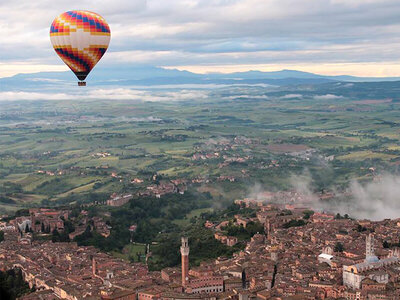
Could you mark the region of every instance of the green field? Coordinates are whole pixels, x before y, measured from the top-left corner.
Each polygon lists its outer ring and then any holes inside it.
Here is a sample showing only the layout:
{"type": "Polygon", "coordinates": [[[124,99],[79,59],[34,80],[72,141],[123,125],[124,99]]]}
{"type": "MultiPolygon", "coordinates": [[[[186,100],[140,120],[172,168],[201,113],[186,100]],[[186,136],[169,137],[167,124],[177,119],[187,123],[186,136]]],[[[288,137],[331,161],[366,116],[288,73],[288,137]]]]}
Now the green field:
{"type": "Polygon", "coordinates": [[[152,183],[152,175],[159,174],[165,179],[208,179],[193,185],[193,189],[208,191],[214,196],[216,205],[248,195],[255,184],[261,184],[264,189],[276,190],[291,188],[288,178],[305,170],[310,173],[316,190],[343,189],[353,178],[370,178],[369,168],[387,172],[395,172],[400,158],[400,124],[398,120],[399,103],[394,96],[394,87],[389,87],[378,95],[375,90],[361,84],[350,89],[331,84],[272,88],[250,87],[237,88],[223,87],[208,91],[208,98],[201,101],[158,102],[86,100],[56,101],[20,101],[0,103],[0,196],[11,198],[13,203],[0,203],[0,211],[8,211],[35,205],[58,205],[70,202],[89,201],[92,194],[101,194],[102,198],[113,193],[136,192],[152,183]],[[294,151],[300,144],[315,151],[307,157],[294,151]],[[330,100],[316,100],[315,95],[336,94],[342,98],[330,100]],[[304,96],[299,99],[285,99],[281,97],[294,91],[304,96]],[[270,145],[286,145],[283,151],[271,151],[270,145]],[[136,177],[143,179],[144,183],[138,186],[129,182],[136,177]],[[370,99],[388,99],[393,97],[394,101],[363,101],[370,99]],[[198,159],[192,159],[193,154],[204,155],[198,159]],[[234,183],[227,180],[226,176],[235,177],[234,183]],[[256,98],[267,94],[268,99],[256,98]],[[114,172],[118,178],[111,177],[114,172]]]}
{"type": "Polygon", "coordinates": [[[193,218],[200,217],[200,216],[202,213],[211,212],[214,210],[211,208],[202,208],[200,209],[196,209],[187,214],[184,219],[177,219],[173,221],[173,223],[183,228],[186,226],[190,225],[190,220],[193,218]]]}
{"type": "Polygon", "coordinates": [[[114,251],[110,253],[115,257],[125,259],[125,260],[130,261],[138,262],[138,254],[140,258],[140,262],[144,262],[145,261],[145,257],[146,245],[142,244],[133,243],[126,246],[125,246],[121,252],[114,251]]]}

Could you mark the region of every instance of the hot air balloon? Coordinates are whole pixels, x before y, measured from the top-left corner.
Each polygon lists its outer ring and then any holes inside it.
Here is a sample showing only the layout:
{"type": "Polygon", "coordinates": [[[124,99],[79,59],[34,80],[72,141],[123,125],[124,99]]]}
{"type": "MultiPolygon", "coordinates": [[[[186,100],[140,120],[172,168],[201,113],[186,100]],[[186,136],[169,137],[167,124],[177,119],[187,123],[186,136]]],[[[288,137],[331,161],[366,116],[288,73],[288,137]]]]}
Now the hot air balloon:
{"type": "Polygon", "coordinates": [[[80,81],[78,83],[79,87],[87,85],[84,81],[90,72],[102,57],[106,51],[110,41],[111,35],[109,26],[103,17],[93,12],[76,10],[63,13],[56,18],[51,25],[50,34],[51,43],[59,56],[64,62],[74,73],[80,81]]]}

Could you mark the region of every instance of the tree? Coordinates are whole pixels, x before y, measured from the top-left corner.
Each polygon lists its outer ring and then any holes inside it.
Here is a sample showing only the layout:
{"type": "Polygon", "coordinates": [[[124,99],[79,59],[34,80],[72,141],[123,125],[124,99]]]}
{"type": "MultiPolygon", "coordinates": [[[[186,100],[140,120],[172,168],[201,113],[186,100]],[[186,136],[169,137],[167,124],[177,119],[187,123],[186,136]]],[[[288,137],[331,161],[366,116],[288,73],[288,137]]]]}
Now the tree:
{"type": "Polygon", "coordinates": [[[390,247],[390,244],[386,241],[384,241],[383,244],[383,248],[387,248],[386,249],[390,247]]]}
{"type": "Polygon", "coordinates": [[[362,226],[363,225],[358,224],[357,229],[358,232],[363,232],[367,230],[368,229],[362,226]]]}
{"type": "Polygon", "coordinates": [[[52,241],[53,243],[61,241],[60,240],[60,235],[57,229],[55,227],[54,230],[52,232],[52,241]]]}
{"type": "Polygon", "coordinates": [[[279,214],[282,216],[288,215],[292,215],[293,214],[291,210],[287,209],[285,209],[279,214]]]}
{"type": "Polygon", "coordinates": [[[70,242],[69,234],[67,230],[63,230],[60,235],[60,242],[70,242]]]}
{"type": "Polygon", "coordinates": [[[20,297],[30,291],[28,283],[24,281],[21,270],[19,269],[12,269],[4,272],[0,271],[0,299],[15,299],[20,297]]]}
{"type": "Polygon", "coordinates": [[[338,242],[335,244],[334,251],[337,252],[342,252],[344,251],[344,247],[342,243],[338,242]]]}
{"type": "Polygon", "coordinates": [[[304,213],[303,219],[308,220],[314,213],[314,211],[312,210],[305,210],[304,212],[303,210],[303,215],[304,213]]]}
{"type": "Polygon", "coordinates": [[[104,184],[100,182],[96,182],[93,186],[93,189],[98,189],[102,187],[103,185],[104,184]]]}
{"type": "Polygon", "coordinates": [[[4,232],[2,231],[0,231],[0,242],[4,241],[4,232]]]}
{"type": "Polygon", "coordinates": [[[31,232],[30,231],[30,229],[28,224],[27,223],[25,229],[25,233],[31,232]]]}
{"type": "Polygon", "coordinates": [[[75,228],[72,222],[68,220],[64,220],[64,231],[68,233],[68,234],[74,232],[75,230],[75,228]]]}
{"type": "Polygon", "coordinates": [[[303,220],[302,219],[298,220],[292,220],[284,224],[283,223],[283,228],[287,228],[285,229],[292,227],[299,227],[304,225],[307,223],[303,220]]]}

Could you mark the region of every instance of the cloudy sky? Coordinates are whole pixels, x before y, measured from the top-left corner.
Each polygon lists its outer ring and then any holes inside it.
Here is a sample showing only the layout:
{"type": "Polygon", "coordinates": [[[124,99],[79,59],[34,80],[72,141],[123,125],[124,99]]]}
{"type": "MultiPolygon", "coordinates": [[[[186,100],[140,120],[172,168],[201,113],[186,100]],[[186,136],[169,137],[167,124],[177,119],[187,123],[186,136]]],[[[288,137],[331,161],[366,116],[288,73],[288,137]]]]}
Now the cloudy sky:
{"type": "Polygon", "coordinates": [[[112,0],[81,1],[67,0],[0,0],[0,78],[22,72],[67,70],[52,49],[49,39],[49,26],[57,15],[70,9],[84,9],[98,12],[110,23],[112,38],[109,50],[100,65],[145,64],[182,69],[198,72],[229,72],[233,71],[294,69],[332,75],[345,74],[364,76],[400,76],[400,1],[396,0],[112,0]]]}

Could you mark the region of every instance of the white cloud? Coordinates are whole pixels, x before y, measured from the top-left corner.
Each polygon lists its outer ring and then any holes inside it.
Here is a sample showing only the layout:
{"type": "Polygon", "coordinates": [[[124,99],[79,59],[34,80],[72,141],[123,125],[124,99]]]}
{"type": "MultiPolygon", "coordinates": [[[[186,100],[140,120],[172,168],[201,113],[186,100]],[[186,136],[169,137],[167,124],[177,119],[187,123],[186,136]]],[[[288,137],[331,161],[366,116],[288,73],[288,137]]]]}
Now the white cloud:
{"type": "Polygon", "coordinates": [[[204,90],[193,90],[185,89],[177,91],[149,91],[126,88],[93,89],[88,88],[83,91],[81,90],[76,90],[72,92],[53,93],[31,92],[13,92],[15,91],[0,92],[0,101],[34,100],[65,100],[78,99],[85,100],[89,99],[121,100],[152,101],[174,101],[195,100],[203,100],[208,98],[208,92],[204,90]]]}
{"type": "Polygon", "coordinates": [[[115,99],[122,100],[129,100],[152,101],[169,101],[192,100],[199,100],[208,98],[207,92],[203,91],[190,90],[170,91],[162,91],[154,92],[139,90],[128,89],[120,88],[115,89],[98,89],[90,91],[87,96],[83,95],[81,96],[90,99],[107,99],[111,100],[115,99]]]}
{"type": "Polygon", "coordinates": [[[334,4],[350,7],[356,7],[365,6],[373,4],[380,4],[389,3],[393,3],[393,1],[389,0],[331,0],[331,3],[334,4]]]}
{"type": "Polygon", "coordinates": [[[365,182],[362,183],[356,180],[352,181],[349,188],[345,194],[341,192],[335,192],[339,199],[332,199],[329,201],[320,201],[319,196],[315,193],[315,183],[306,169],[303,174],[290,176],[290,181],[293,188],[300,193],[306,195],[312,200],[311,204],[312,208],[318,211],[327,211],[333,213],[349,214],[352,217],[359,219],[368,219],[376,221],[382,220],[386,218],[395,219],[399,218],[400,214],[400,176],[391,174],[383,174],[375,177],[373,181],[365,182]]]}
{"type": "Polygon", "coordinates": [[[23,100],[65,100],[72,99],[73,97],[63,93],[48,93],[26,92],[14,92],[11,91],[7,92],[0,92],[0,101],[4,101],[23,100]]]}
{"type": "MultiPolygon", "coordinates": [[[[274,64],[300,66],[306,64],[349,64],[350,71],[358,72],[357,64],[369,64],[370,68],[361,72],[380,72],[378,64],[388,64],[397,60],[400,49],[400,2],[396,0],[171,0],[167,1],[153,0],[118,0],[114,1],[98,0],[81,0],[78,8],[95,11],[103,15],[110,24],[112,33],[112,39],[109,52],[103,60],[104,64],[115,64],[113,58],[117,57],[121,61],[129,61],[166,66],[180,66],[191,65],[203,67],[217,65],[223,66],[274,64]]],[[[50,45],[48,34],[50,24],[57,15],[76,6],[65,0],[54,1],[46,0],[27,1],[19,0],[10,1],[0,0],[0,34],[3,38],[0,47],[0,63],[14,64],[23,61],[33,65],[61,65],[50,45]]],[[[0,70],[0,77],[9,74],[0,70]]]]}
{"type": "Polygon", "coordinates": [[[354,209],[351,214],[359,218],[366,218],[374,220],[381,220],[385,218],[390,218],[395,219],[400,217],[400,177],[392,175],[386,174],[376,181],[370,182],[366,184],[361,184],[355,181],[351,184],[351,191],[354,198],[354,209]]]}
{"type": "Polygon", "coordinates": [[[286,94],[288,95],[281,96],[280,99],[291,99],[302,98],[302,95],[300,94],[286,94]]]}
{"type": "Polygon", "coordinates": [[[344,98],[341,96],[339,96],[331,94],[327,94],[325,95],[318,95],[314,96],[314,99],[317,100],[336,100],[344,98]]]}
{"type": "Polygon", "coordinates": [[[235,99],[241,98],[258,99],[263,99],[267,100],[271,98],[270,97],[266,95],[261,95],[243,94],[239,94],[237,95],[227,96],[223,96],[223,98],[228,99],[234,100],[235,99]]]}

